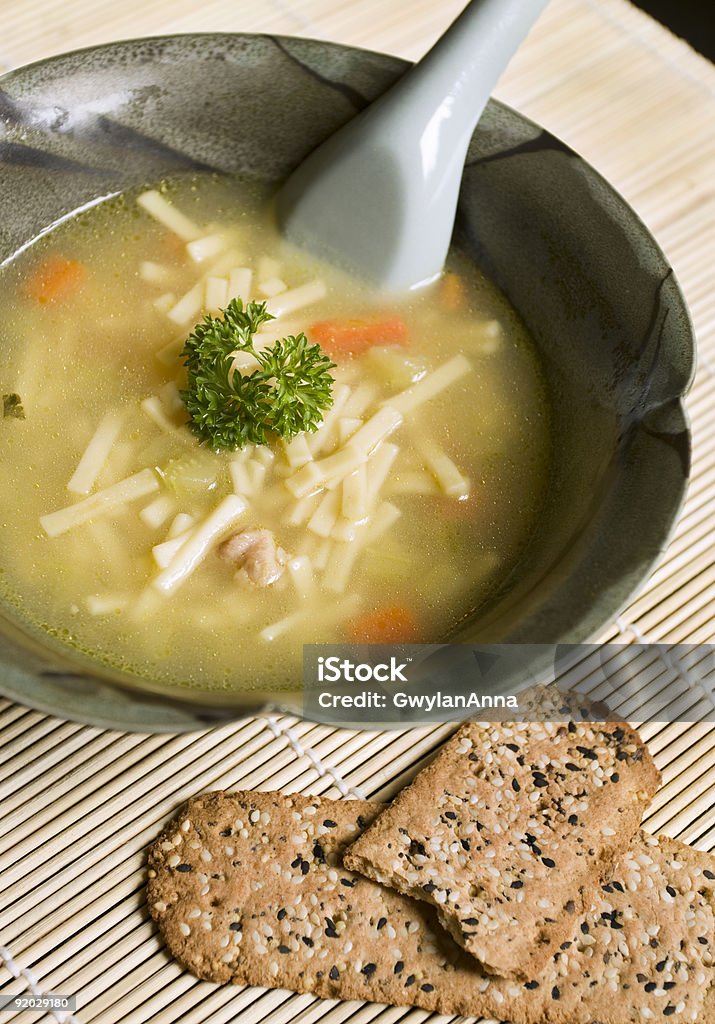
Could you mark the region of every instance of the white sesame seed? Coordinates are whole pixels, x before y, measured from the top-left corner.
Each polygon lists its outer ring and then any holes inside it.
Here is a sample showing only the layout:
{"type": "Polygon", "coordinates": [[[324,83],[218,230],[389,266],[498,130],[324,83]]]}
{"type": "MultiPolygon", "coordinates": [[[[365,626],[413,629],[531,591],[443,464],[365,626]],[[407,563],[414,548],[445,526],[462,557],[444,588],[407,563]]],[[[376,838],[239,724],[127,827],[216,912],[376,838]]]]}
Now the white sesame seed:
{"type": "Polygon", "coordinates": [[[608,826],[601,827],[601,834],[608,837],[616,835],[616,830],[608,826]]]}
{"type": "Polygon", "coordinates": [[[167,910],[167,905],[162,901],[158,901],[153,904],[154,909],[158,912],[163,912],[167,910]]]}
{"type": "Polygon", "coordinates": [[[179,929],[183,935],[187,937],[191,934],[191,930],[189,926],[184,922],[180,922],[179,929]]]}
{"type": "Polygon", "coordinates": [[[181,862],[181,858],[177,854],[173,854],[172,856],[168,858],[167,863],[169,867],[175,867],[181,862]]]}
{"type": "Polygon", "coordinates": [[[209,862],[213,860],[212,855],[209,850],[203,849],[200,854],[201,859],[205,862],[209,862]]]}
{"type": "Polygon", "coordinates": [[[197,918],[201,916],[201,910],[198,908],[194,908],[189,912],[188,916],[190,919],[197,918]]]}
{"type": "Polygon", "coordinates": [[[259,822],[260,818],[260,811],[253,809],[249,814],[249,823],[255,824],[259,822]]]}

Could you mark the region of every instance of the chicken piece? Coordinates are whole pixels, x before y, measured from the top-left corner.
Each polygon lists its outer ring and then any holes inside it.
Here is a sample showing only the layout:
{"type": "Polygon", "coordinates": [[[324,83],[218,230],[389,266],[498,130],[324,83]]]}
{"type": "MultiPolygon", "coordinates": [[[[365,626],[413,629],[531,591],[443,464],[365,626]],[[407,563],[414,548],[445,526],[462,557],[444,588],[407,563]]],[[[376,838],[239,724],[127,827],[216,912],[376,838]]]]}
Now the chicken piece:
{"type": "Polygon", "coordinates": [[[219,546],[219,554],[225,561],[232,562],[238,569],[243,568],[250,581],[257,586],[264,587],[275,583],[283,573],[287,554],[276,545],[275,538],[270,530],[263,528],[246,528],[232,535],[219,546]]]}

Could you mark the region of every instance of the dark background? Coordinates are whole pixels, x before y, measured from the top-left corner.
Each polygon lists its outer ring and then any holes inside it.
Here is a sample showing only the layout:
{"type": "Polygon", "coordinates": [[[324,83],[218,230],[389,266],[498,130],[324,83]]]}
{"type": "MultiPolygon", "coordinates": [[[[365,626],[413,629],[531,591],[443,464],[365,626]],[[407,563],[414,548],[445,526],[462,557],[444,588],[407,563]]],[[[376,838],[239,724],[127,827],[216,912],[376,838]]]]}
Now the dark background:
{"type": "Polygon", "coordinates": [[[711,0],[634,0],[636,5],[664,24],[675,34],[684,38],[695,48],[711,60],[715,61],[715,3],[711,0]]]}

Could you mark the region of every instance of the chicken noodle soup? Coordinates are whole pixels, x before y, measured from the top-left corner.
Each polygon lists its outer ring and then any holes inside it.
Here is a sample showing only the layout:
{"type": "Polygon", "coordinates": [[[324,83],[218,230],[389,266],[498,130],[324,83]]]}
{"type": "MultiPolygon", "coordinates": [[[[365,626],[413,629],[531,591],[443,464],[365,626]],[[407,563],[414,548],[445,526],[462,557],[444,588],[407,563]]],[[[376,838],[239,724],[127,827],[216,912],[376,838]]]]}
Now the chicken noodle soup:
{"type": "Polygon", "coordinates": [[[0,383],[5,396],[0,473],[3,533],[2,594],[27,624],[142,678],[203,689],[294,686],[303,643],[446,639],[514,567],[536,522],[549,462],[548,412],[537,360],[528,335],[498,292],[456,253],[442,281],[399,300],[387,298],[292,249],[275,232],[258,191],[237,181],[207,174],[109,200],[63,223],[13,259],[2,271],[0,383]],[[332,401],[316,431],[215,452],[186,424],[184,342],[205,313],[218,318],[233,298],[265,302],[275,319],[259,325],[250,350],[232,355],[231,373],[249,377],[275,340],[304,333],[334,361],[332,401]]]}

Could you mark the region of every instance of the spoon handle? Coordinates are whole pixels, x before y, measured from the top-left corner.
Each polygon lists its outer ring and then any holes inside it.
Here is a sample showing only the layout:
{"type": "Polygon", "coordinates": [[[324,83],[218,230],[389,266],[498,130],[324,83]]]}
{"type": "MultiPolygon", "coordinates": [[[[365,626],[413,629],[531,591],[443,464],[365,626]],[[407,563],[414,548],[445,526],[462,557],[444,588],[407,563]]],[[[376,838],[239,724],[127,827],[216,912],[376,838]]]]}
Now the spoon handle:
{"type": "Polygon", "coordinates": [[[278,194],[278,217],[288,236],[296,243],[379,284],[384,290],[407,290],[433,279],[441,272],[451,237],[463,166],[469,141],[494,85],[548,0],[472,0],[428,53],[391,88],[314,151],[291,176],[278,194]]]}

